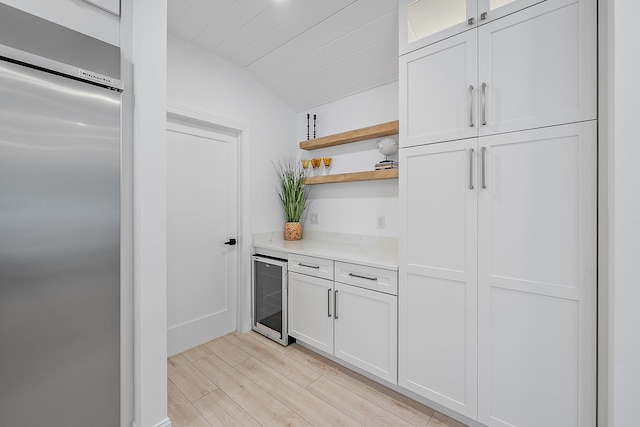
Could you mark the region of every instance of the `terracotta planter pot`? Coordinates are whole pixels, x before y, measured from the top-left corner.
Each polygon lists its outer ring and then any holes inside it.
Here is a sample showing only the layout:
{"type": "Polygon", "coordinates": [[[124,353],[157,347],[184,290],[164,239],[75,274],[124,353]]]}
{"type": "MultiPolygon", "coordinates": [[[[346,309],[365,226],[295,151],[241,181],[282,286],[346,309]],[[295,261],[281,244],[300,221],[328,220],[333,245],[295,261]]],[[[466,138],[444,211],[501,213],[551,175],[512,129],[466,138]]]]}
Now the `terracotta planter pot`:
{"type": "Polygon", "coordinates": [[[284,239],[288,241],[292,241],[301,240],[302,236],[302,226],[300,222],[286,222],[284,228],[284,239]]]}

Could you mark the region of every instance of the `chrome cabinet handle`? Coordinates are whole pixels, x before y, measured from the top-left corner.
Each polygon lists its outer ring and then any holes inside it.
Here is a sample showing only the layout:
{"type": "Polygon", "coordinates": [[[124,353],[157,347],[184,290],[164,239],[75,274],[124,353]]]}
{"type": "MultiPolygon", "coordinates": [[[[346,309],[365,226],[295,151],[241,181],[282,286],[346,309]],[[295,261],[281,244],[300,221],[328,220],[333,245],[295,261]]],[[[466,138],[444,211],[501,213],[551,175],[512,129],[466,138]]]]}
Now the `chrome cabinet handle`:
{"type": "Polygon", "coordinates": [[[487,86],[485,82],[483,82],[482,85],[482,94],[481,98],[482,108],[482,124],[483,126],[487,124],[486,121],[486,86],[487,86]]]}
{"type": "Polygon", "coordinates": [[[473,96],[474,86],[470,84],[469,89],[468,98],[469,118],[469,125],[470,127],[474,127],[473,114],[473,96]]]}
{"type": "Polygon", "coordinates": [[[472,147],[469,152],[469,189],[473,190],[474,189],[473,180],[473,168],[474,150],[472,147]]]}
{"type": "Polygon", "coordinates": [[[349,273],[350,278],[351,277],[364,279],[373,281],[377,281],[379,279],[376,277],[370,277],[359,275],[353,273],[349,273]]]}
{"type": "Polygon", "coordinates": [[[298,266],[309,268],[316,269],[320,270],[318,269],[321,267],[317,266],[311,265],[300,263],[298,263],[298,266]]]}
{"type": "Polygon", "coordinates": [[[480,16],[481,21],[482,20],[486,20],[487,18],[488,13],[487,12],[483,12],[480,16]]]}
{"type": "Polygon", "coordinates": [[[481,173],[482,177],[482,188],[485,189],[487,188],[486,183],[486,174],[485,176],[486,170],[486,159],[485,161],[486,153],[486,147],[482,147],[482,169],[481,173]]]}
{"type": "Polygon", "coordinates": [[[338,319],[338,306],[337,302],[338,294],[339,290],[335,290],[334,295],[334,319],[338,319]]]}
{"type": "Polygon", "coordinates": [[[328,291],[328,300],[327,298],[328,306],[328,316],[329,318],[332,317],[330,306],[331,304],[331,288],[329,288],[328,291]]]}
{"type": "Polygon", "coordinates": [[[468,17],[468,25],[473,25],[475,21],[474,17],[470,17],[469,19],[468,17]]]}

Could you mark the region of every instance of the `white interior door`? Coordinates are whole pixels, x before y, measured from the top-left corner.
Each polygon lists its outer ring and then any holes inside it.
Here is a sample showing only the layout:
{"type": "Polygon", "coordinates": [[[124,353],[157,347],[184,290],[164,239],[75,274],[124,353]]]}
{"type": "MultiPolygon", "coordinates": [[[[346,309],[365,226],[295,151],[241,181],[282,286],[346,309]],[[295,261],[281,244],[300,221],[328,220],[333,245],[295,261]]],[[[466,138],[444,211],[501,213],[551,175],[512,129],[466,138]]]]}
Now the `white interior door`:
{"type": "Polygon", "coordinates": [[[167,127],[167,264],[168,354],[172,355],[235,330],[237,319],[237,247],[224,243],[237,236],[237,138],[198,125],[169,120],[167,127]]]}

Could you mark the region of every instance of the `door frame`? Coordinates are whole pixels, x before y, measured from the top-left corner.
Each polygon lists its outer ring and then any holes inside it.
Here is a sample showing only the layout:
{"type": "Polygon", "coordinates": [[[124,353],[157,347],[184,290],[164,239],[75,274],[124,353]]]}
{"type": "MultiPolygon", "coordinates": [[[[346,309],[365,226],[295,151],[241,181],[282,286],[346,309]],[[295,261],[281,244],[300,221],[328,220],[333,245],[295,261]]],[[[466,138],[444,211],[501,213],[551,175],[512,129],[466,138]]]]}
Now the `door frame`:
{"type": "Polygon", "coordinates": [[[250,299],[251,291],[251,250],[252,244],[249,213],[251,212],[250,187],[250,161],[249,150],[251,134],[251,129],[249,125],[203,111],[175,104],[167,104],[166,120],[177,120],[206,127],[214,131],[233,134],[237,137],[238,185],[238,217],[237,252],[238,256],[237,269],[237,292],[236,323],[238,332],[248,332],[251,327],[250,317],[251,313],[250,299]]]}

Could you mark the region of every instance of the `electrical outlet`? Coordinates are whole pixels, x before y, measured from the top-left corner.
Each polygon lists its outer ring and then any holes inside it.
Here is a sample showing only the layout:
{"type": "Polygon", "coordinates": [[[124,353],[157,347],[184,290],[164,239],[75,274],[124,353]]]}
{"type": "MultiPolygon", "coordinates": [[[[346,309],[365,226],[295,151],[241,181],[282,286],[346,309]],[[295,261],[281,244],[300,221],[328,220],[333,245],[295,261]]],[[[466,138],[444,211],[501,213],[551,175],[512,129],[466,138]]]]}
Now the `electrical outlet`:
{"type": "Polygon", "coordinates": [[[310,223],[313,224],[319,224],[319,214],[317,213],[311,213],[310,216],[310,223]]]}
{"type": "Polygon", "coordinates": [[[378,215],[377,218],[377,228],[380,229],[384,229],[385,227],[385,216],[381,215],[378,215]]]}

